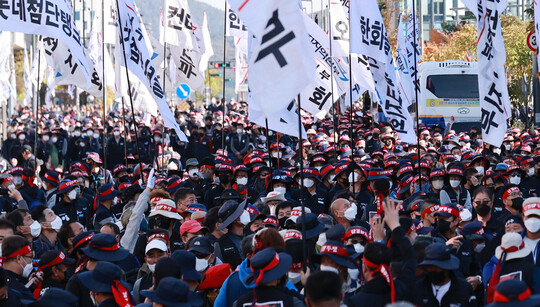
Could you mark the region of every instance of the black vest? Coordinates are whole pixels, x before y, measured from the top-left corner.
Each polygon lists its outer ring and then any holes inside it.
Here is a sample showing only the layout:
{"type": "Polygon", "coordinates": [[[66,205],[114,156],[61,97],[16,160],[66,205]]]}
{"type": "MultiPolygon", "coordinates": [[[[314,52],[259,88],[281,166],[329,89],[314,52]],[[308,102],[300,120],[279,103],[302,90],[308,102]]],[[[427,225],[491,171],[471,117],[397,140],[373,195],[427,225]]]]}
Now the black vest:
{"type": "Polygon", "coordinates": [[[457,194],[451,187],[447,186],[442,190],[446,191],[450,198],[452,203],[457,204],[464,206],[466,202],[467,196],[468,191],[462,186],[460,186],[460,195],[459,200],[457,194]]]}
{"type": "Polygon", "coordinates": [[[218,239],[218,242],[221,249],[222,259],[224,263],[229,263],[232,268],[236,268],[242,261],[242,259],[239,251],[234,243],[228,236],[225,235],[218,239]]]}
{"type": "Polygon", "coordinates": [[[250,307],[252,306],[254,290],[256,294],[256,301],[258,305],[265,306],[294,306],[293,297],[287,293],[289,289],[282,287],[269,287],[261,286],[256,288],[241,296],[237,301],[236,306],[239,307],[250,307]]]}

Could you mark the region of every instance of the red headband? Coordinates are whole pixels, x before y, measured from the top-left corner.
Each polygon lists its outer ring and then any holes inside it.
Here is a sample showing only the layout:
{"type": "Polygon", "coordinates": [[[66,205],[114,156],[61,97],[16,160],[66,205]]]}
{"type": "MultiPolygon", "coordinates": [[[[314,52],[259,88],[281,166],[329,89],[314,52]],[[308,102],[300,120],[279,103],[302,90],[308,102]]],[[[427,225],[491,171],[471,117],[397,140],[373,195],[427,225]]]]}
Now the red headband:
{"type": "Polygon", "coordinates": [[[46,172],[44,178],[50,181],[57,183],[59,182],[59,180],[54,178],[54,177],[51,176],[47,173],[46,172]]]}
{"type": "Polygon", "coordinates": [[[96,246],[96,245],[91,243],[90,247],[103,251],[116,251],[120,249],[120,245],[118,242],[112,246],[108,247],[96,246]]]}
{"type": "Polygon", "coordinates": [[[324,245],[323,245],[320,252],[321,254],[323,253],[332,254],[348,258],[349,254],[347,250],[345,248],[335,245],[326,244],[324,245]]]}
{"type": "MultiPolygon", "coordinates": [[[[493,299],[494,302],[510,302],[509,298],[502,294],[496,291],[495,292],[493,299]]],[[[527,288],[526,291],[525,291],[518,295],[517,300],[518,301],[523,301],[527,299],[531,296],[531,292],[529,288],[527,288]]]]}
{"type": "Polygon", "coordinates": [[[87,236],[79,241],[73,248],[77,248],[78,247],[84,243],[91,240],[94,234],[91,234],[87,236]]]}
{"type": "Polygon", "coordinates": [[[156,233],[149,236],[147,242],[149,242],[153,240],[154,239],[163,239],[167,241],[167,242],[169,241],[169,237],[164,233],[156,233]]]}
{"type": "Polygon", "coordinates": [[[0,260],[0,265],[2,265],[5,260],[12,258],[19,256],[22,256],[28,254],[32,252],[30,245],[27,245],[5,257],[1,257],[0,260]]]}
{"type": "Polygon", "coordinates": [[[456,217],[459,217],[460,215],[459,211],[455,208],[448,206],[446,206],[442,205],[444,206],[439,206],[438,211],[440,213],[447,213],[452,215],[456,217]]]}
{"type": "Polygon", "coordinates": [[[516,192],[521,190],[517,187],[512,187],[508,189],[503,193],[502,198],[502,200],[505,200],[511,193],[516,192]]]}
{"type": "Polygon", "coordinates": [[[364,238],[368,238],[368,234],[364,229],[358,228],[352,228],[345,234],[345,238],[348,238],[354,235],[360,235],[366,237],[364,238]]]}
{"type": "Polygon", "coordinates": [[[169,205],[163,204],[158,204],[160,205],[156,205],[155,210],[158,211],[156,210],[171,212],[177,212],[177,210],[176,208],[169,205]]]}
{"type": "Polygon", "coordinates": [[[152,203],[156,203],[160,201],[161,200],[166,199],[162,197],[154,197],[152,198],[151,198],[149,202],[152,203]]]}
{"type": "Polygon", "coordinates": [[[291,265],[291,269],[301,269],[303,267],[303,263],[301,262],[297,263],[292,263],[291,265]]]}
{"type": "Polygon", "coordinates": [[[525,212],[529,210],[536,209],[540,209],[540,203],[536,202],[532,202],[534,203],[529,203],[523,206],[523,212],[525,212]]]}
{"type": "Polygon", "coordinates": [[[440,205],[437,204],[433,205],[424,210],[421,215],[421,219],[424,219],[427,214],[433,213],[437,211],[438,211],[439,206],[440,205]]]}
{"type": "Polygon", "coordinates": [[[114,191],[114,186],[111,186],[109,189],[97,195],[94,200],[93,206],[93,210],[96,211],[97,209],[97,204],[98,198],[99,198],[112,194],[114,191]]]}
{"type": "Polygon", "coordinates": [[[372,262],[365,258],[365,255],[363,258],[364,265],[365,263],[369,268],[374,269],[376,269],[371,272],[372,276],[377,273],[381,273],[381,274],[385,279],[391,289],[391,303],[395,302],[395,288],[393,278],[389,269],[387,265],[383,264],[376,264],[372,262]]]}
{"type": "Polygon", "coordinates": [[[135,303],[129,291],[122,285],[120,280],[114,280],[112,286],[112,291],[114,298],[115,302],[120,306],[129,307],[134,307],[135,303]]]}
{"type": "Polygon", "coordinates": [[[257,285],[262,281],[264,277],[263,276],[265,271],[268,271],[274,268],[279,264],[280,258],[278,253],[275,253],[275,255],[272,261],[265,267],[259,270],[255,270],[251,265],[252,272],[259,271],[259,274],[255,282],[255,285],[257,285]]]}
{"type": "Polygon", "coordinates": [[[284,240],[291,239],[297,239],[302,240],[302,234],[300,232],[296,231],[287,231],[284,236],[284,240]]]}

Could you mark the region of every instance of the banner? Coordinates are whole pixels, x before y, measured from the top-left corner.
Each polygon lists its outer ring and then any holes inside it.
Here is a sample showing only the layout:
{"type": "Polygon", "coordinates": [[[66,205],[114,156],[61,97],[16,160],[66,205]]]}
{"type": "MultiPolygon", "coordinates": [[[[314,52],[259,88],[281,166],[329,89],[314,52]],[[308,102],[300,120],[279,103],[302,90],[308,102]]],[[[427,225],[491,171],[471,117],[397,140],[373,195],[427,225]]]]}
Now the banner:
{"type": "Polygon", "coordinates": [[[24,70],[23,77],[25,89],[25,98],[23,102],[24,105],[26,106],[30,104],[31,98],[33,96],[32,87],[31,75],[29,59],[28,60],[29,55],[25,44],[24,48],[23,61],[24,70]]]}
{"type": "Polygon", "coordinates": [[[201,92],[204,90],[205,82],[205,78],[203,73],[199,70],[198,63],[200,63],[202,55],[194,50],[188,48],[176,46],[171,45],[170,48],[173,59],[177,68],[176,70],[177,78],[180,83],[187,83],[191,87],[192,91],[197,91],[201,92]]]}
{"type": "Polygon", "coordinates": [[[334,57],[348,57],[349,53],[350,30],[349,23],[348,15],[349,9],[349,0],[330,0],[330,11],[329,9],[330,16],[329,21],[331,25],[329,30],[329,34],[332,38],[331,42],[332,46],[332,53],[334,57]]]}
{"type": "Polygon", "coordinates": [[[56,74],[53,67],[52,66],[48,66],[45,73],[46,87],[45,102],[47,107],[49,108],[52,106],[52,102],[55,96],[56,80],[55,76],[56,74]]]}
{"type": "MultiPolygon", "coordinates": [[[[92,72],[91,77],[91,82],[89,87],[86,86],[86,81],[84,72],[80,65],[74,61],[74,57],[67,45],[58,39],[50,37],[43,37],[43,52],[48,64],[55,70],[56,84],[59,85],[65,85],[72,84],[76,86],[101,99],[103,95],[102,88],[102,82],[97,71],[94,68],[90,59],[87,59],[88,65],[92,72]]],[[[40,79],[44,76],[40,73],[40,79]]]]}
{"type": "Polygon", "coordinates": [[[413,88],[414,86],[411,78],[410,71],[409,63],[409,59],[407,55],[407,51],[406,30],[402,16],[400,16],[399,21],[397,40],[396,54],[396,58],[395,60],[398,73],[398,83],[401,90],[403,94],[403,98],[407,106],[411,105],[414,99],[413,94],[413,88]]]}
{"type": "Polygon", "coordinates": [[[0,91],[0,101],[8,100],[11,92],[10,87],[10,78],[12,69],[11,64],[12,47],[11,44],[11,33],[6,31],[0,32],[0,91]]]}
{"type": "Polygon", "coordinates": [[[386,29],[378,5],[377,0],[363,0],[361,1],[354,1],[350,2],[351,52],[361,54],[367,55],[381,62],[387,62],[386,54],[391,53],[391,47],[386,34],[386,29]]]}
{"type": "Polygon", "coordinates": [[[411,6],[407,28],[407,33],[406,48],[409,71],[410,81],[412,85],[411,90],[412,95],[411,100],[421,99],[420,77],[418,72],[419,62],[421,58],[421,53],[422,49],[420,45],[418,23],[416,16],[416,12],[413,11],[411,6]]]}
{"type": "Polygon", "coordinates": [[[478,42],[477,50],[478,64],[478,80],[481,111],[482,139],[487,143],[497,147],[501,146],[503,140],[508,127],[507,120],[512,115],[507,85],[505,69],[506,54],[499,17],[505,11],[507,4],[506,0],[496,1],[482,0],[478,0],[477,10],[478,42]]]}
{"type": "MultiPolygon", "coordinates": [[[[248,95],[248,120],[262,127],[266,127],[266,120],[268,120],[268,129],[295,137],[299,137],[298,115],[298,111],[294,101],[290,102],[284,109],[274,116],[267,117],[260,105],[251,95],[248,95]]],[[[302,139],[307,139],[307,135],[303,124],[301,127],[302,139]]]]}
{"type": "Polygon", "coordinates": [[[231,0],[231,7],[236,11],[250,30],[258,39],[249,63],[250,78],[249,83],[250,90],[254,100],[258,102],[265,114],[270,116],[287,108],[289,104],[311,81],[316,73],[316,66],[313,58],[304,56],[311,53],[309,38],[303,20],[303,14],[296,2],[287,0],[249,2],[243,1],[231,0]]]}
{"type": "Polygon", "coordinates": [[[152,63],[148,48],[146,46],[146,42],[144,38],[138,16],[133,0],[118,0],[119,5],[118,10],[118,16],[123,42],[124,50],[122,50],[121,63],[137,76],[144,84],[151,94],[157,105],[166,127],[170,128],[174,128],[181,141],[188,142],[187,138],[180,128],[165,98],[165,95],[161,87],[158,75],[152,63]]]}
{"type": "Polygon", "coordinates": [[[88,65],[88,63],[83,46],[80,39],[80,34],[76,27],[73,15],[73,9],[70,1],[60,0],[43,0],[39,1],[0,1],[0,30],[40,35],[56,38],[66,44],[73,54],[72,62],[80,66],[82,74],[86,79],[87,86],[82,88],[87,88],[90,84],[92,71],[88,65]]]}
{"type": "MultiPolygon", "coordinates": [[[[375,86],[369,64],[369,60],[367,56],[363,55],[355,54],[351,54],[351,62],[352,60],[351,66],[353,73],[354,81],[359,87],[363,89],[358,95],[362,94],[366,90],[370,91],[371,93],[375,93],[375,86]]],[[[353,86],[353,90],[357,87],[353,86]]]]}
{"type": "Polygon", "coordinates": [[[235,91],[236,93],[248,91],[248,85],[247,81],[248,75],[248,40],[243,38],[235,37],[235,59],[236,65],[234,69],[235,73],[235,91]]]}
{"type": "Polygon", "coordinates": [[[197,50],[198,46],[196,37],[194,31],[195,29],[189,8],[187,0],[165,0],[164,5],[163,20],[164,42],[171,45],[180,46],[193,50],[197,50]]]}
{"type": "MultiPolygon", "coordinates": [[[[102,34],[98,31],[96,26],[91,30],[88,46],[88,54],[89,58],[92,62],[94,68],[97,73],[99,80],[105,81],[106,86],[113,90],[114,90],[115,86],[115,77],[114,70],[110,56],[106,48],[104,51],[103,47],[102,34]],[[103,70],[105,67],[105,77],[103,71],[103,70]]],[[[100,20],[96,18],[93,24],[97,24],[100,20]]],[[[115,37],[111,34],[116,32],[110,32],[107,36],[115,37]]],[[[101,93],[98,97],[103,98],[101,93]]]]}
{"type": "Polygon", "coordinates": [[[204,12],[203,17],[202,29],[202,33],[205,50],[201,57],[201,59],[199,65],[199,70],[204,73],[205,73],[208,67],[209,62],[210,58],[214,55],[211,38],[210,31],[209,33],[208,21],[207,17],[206,12],[204,12]]]}
{"type": "Polygon", "coordinates": [[[228,11],[227,15],[226,30],[226,36],[231,36],[240,38],[245,39],[247,39],[248,35],[247,27],[246,27],[240,19],[237,14],[226,2],[226,10],[228,11]]]}

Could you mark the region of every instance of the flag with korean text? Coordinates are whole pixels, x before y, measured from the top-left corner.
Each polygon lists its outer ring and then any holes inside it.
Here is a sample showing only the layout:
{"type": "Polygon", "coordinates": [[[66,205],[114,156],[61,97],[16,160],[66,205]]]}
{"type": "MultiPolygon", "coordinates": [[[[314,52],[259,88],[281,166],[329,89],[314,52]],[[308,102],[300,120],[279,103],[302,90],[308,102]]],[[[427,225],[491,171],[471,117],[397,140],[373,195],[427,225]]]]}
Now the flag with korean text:
{"type": "Polygon", "coordinates": [[[397,75],[398,79],[398,85],[402,91],[404,100],[407,106],[412,104],[414,98],[413,95],[413,83],[410,74],[409,63],[407,55],[407,50],[406,31],[405,24],[402,17],[400,15],[399,22],[397,39],[396,54],[395,61],[398,73],[397,75]]]}
{"type": "Polygon", "coordinates": [[[248,37],[248,32],[247,28],[244,24],[240,19],[238,15],[230,6],[226,1],[227,18],[226,25],[226,35],[240,38],[247,39],[248,37]]]}
{"type": "Polygon", "coordinates": [[[407,27],[406,48],[408,68],[409,68],[409,75],[411,87],[411,93],[413,96],[410,100],[420,99],[421,97],[420,78],[418,70],[419,64],[422,54],[422,48],[420,44],[419,35],[419,23],[416,16],[416,12],[414,12],[411,5],[407,27]]]}
{"type": "Polygon", "coordinates": [[[329,35],[331,35],[332,53],[334,57],[347,57],[349,54],[349,45],[350,31],[349,20],[348,16],[349,8],[349,0],[330,0],[329,9],[330,14],[329,21],[330,22],[329,35]]]}

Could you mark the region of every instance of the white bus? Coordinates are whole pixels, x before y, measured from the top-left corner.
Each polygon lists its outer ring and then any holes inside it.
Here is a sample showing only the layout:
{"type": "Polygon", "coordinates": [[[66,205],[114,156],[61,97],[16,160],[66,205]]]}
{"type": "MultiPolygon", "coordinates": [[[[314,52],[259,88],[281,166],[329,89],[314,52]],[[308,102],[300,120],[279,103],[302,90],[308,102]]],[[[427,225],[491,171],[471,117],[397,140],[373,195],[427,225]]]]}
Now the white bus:
{"type": "Polygon", "coordinates": [[[478,70],[476,62],[467,62],[455,60],[448,60],[443,62],[425,62],[420,65],[419,71],[420,73],[421,99],[418,105],[419,109],[419,121],[427,126],[438,125],[445,129],[450,123],[457,124],[460,122],[476,123],[480,124],[481,114],[478,85],[478,70]]]}

